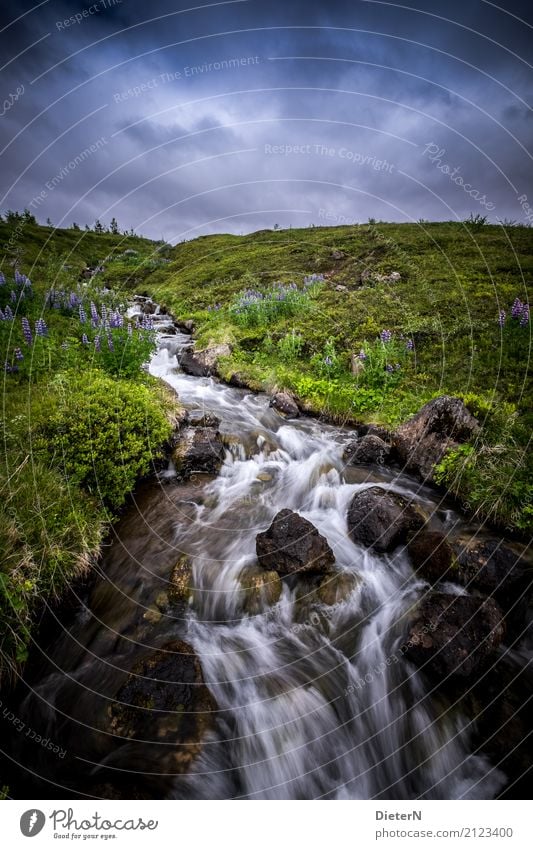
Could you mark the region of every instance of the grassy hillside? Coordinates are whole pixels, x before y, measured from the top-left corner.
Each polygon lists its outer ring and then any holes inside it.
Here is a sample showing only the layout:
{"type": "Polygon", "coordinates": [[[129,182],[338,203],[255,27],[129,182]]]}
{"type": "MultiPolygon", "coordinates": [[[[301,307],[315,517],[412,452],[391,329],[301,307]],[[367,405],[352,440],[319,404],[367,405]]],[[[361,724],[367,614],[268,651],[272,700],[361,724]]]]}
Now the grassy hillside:
{"type": "Polygon", "coordinates": [[[127,328],[120,296],[121,281],[140,282],[153,267],[154,244],[143,239],[40,227],[20,217],[0,224],[0,361],[2,365],[2,392],[0,480],[0,676],[27,655],[36,615],[76,577],[86,573],[98,551],[104,532],[139,477],[148,472],[154,455],[170,433],[169,403],[160,386],[139,368],[151,352],[155,339],[148,328],[127,328]],[[112,264],[117,293],[104,292],[104,276],[80,278],[85,267],[112,264]]]}
{"type": "Polygon", "coordinates": [[[483,442],[450,459],[441,471],[441,481],[479,513],[507,527],[527,530],[531,520],[531,489],[526,448],[533,420],[530,372],[531,326],[526,305],[533,275],[533,232],[532,228],[491,226],[480,223],[421,223],[416,225],[372,223],[366,225],[260,232],[245,236],[214,235],[178,245],[164,254],[170,261],[133,286],[163,302],[180,318],[194,318],[199,346],[227,341],[233,352],[221,365],[226,378],[235,373],[252,387],[270,390],[277,387],[293,391],[307,408],[344,420],[377,421],[394,427],[432,397],[447,392],[461,395],[485,424],[483,442]],[[514,318],[510,315],[516,298],[521,302],[514,318]]]}

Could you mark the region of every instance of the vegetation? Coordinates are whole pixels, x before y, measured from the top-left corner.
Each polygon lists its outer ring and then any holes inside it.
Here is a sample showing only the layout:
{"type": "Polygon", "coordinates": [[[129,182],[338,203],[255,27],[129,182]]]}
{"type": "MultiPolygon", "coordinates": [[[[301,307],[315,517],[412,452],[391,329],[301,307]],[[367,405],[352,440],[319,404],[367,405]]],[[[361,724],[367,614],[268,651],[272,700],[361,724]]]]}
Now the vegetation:
{"type": "Polygon", "coordinates": [[[254,389],[284,388],[294,393],[306,408],[345,421],[371,421],[394,427],[418,410],[427,400],[444,393],[470,396],[484,426],[480,443],[449,459],[439,478],[478,515],[510,529],[526,530],[531,524],[531,490],[527,446],[533,420],[530,372],[531,330],[528,306],[528,284],[533,274],[533,230],[510,223],[494,227],[478,216],[466,222],[421,222],[417,225],[371,222],[367,225],[264,231],[245,236],[221,235],[202,237],[166,250],[166,266],[152,271],[136,288],[165,303],[180,319],[193,318],[199,347],[227,341],[233,353],[219,365],[225,378],[235,373],[254,389]],[[494,500],[488,482],[495,486],[494,467],[499,461],[502,475],[512,471],[508,484],[494,500]],[[498,432],[489,423],[502,415],[508,419],[498,432]],[[524,310],[518,316],[517,300],[524,310]]]}
{"type": "MultiPolygon", "coordinates": [[[[3,368],[2,414],[0,429],[2,442],[0,528],[0,674],[26,658],[36,614],[74,579],[86,573],[99,550],[103,534],[139,478],[147,473],[171,432],[169,399],[141,367],[149,358],[155,342],[149,318],[134,324],[126,318],[120,284],[127,285],[132,268],[130,257],[136,257],[137,266],[159,246],[135,237],[65,231],[39,227],[27,215],[13,215],[0,225],[0,244],[4,252],[0,280],[0,362],[3,368]],[[115,291],[110,292],[102,271],[91,277],[86,267],[103,268],[114,264],[115,291]]],[[[141,279],[143,272],[134,267],[134,278],[141,279]]]]}

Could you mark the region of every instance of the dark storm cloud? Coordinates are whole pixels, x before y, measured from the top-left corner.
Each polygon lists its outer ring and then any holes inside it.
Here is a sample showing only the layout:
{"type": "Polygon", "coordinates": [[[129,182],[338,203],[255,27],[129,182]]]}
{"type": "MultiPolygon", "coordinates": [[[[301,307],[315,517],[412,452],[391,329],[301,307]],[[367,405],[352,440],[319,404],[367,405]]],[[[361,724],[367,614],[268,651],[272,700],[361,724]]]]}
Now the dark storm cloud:
{"type": "MultiPolygon", "coordinates": [[[[386,2],[242,2],[221,4],[112,2],[58,2],[49,0],[3,31],[3,96],[1,209],[31,207],[40,220],[87,222],[116,215],[122,226],[173,239],[219,230],[243,232],[264,227],[315,224],[372,217],[394,220],[466,217],[471,213],[488,214],[491,219],[521,217],[520,195],[532,196],[531,43],[532,15],[525,3],[507,3],[505,10],[486,2],[424,3],[420,11],[386,2]]],[[[4,26],[31,8],[17,4],[4,11],[4,26]]]]}

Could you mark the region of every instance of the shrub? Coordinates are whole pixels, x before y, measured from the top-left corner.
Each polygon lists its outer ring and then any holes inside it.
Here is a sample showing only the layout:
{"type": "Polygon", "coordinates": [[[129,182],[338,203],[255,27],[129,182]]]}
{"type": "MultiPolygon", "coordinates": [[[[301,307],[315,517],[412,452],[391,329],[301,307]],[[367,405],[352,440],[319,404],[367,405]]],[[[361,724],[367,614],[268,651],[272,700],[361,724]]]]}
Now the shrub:
{"type": "MultiPolygon", "coordinates": [[[[279,340],[277,346],[280,359],[284,362],[290,364],[297,360],[301,354],[303,346],[303,337],[293,329],[292,332],[287,334],[279,340]]],[[[265,351],[268,351],[268,342],[264,347],[265,351]]]]}
{"type": "Polygon", "coordinates": [[[75,374],[58,374],[53,383],[56,393],[52,410],[40,428],[41,444],[49,455],[51,462],[58,463],[70,481],[99,496],[103,504],[113,509],[120,507],[140,476],[148,472],[153,459],[160,455],[161,447],[170,436],[171,426],[153,392],[145,386],[111,378],[96,371],[85,373],[83,385],[75,374]]]}

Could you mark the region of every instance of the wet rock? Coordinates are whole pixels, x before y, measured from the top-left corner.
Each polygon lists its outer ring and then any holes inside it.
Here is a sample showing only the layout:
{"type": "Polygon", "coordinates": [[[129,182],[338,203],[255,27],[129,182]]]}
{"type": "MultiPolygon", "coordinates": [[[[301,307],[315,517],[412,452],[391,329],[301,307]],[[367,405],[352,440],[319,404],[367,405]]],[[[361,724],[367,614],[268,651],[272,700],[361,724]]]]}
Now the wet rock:
{"type": "Polygon", "coordinates": [[[360,578],[352,572],[337,572],[330,576],[325,576],[320,583],[316,593],[318,600],[323,604],[329,606],[346,601],[349,596],[357,587],[360,583],[360,578]]]}
{"type": "Polygon", "coordinates": [[[217,375],[216,369],[218,360],[222,357],[229,356],[232,350],[229,344],[219,344],[200,351],[185,351],[180,360],[180,367],[188,374],[199,377],[204,376],[217,375]]]}
{"type": "Polygon", "coordinates": [[[142,618],[151,624],[157,624],[161,620],[162,616],[161,612],[156,605],[151,605],[145,612],[142,618]]]}
{"type": "Polygon", "coordinates": [[[374,464],[383,465],[387,460],[391,451],[391,447],[382,439],[378,436],[369,434],[349,444],[346,448],[344,454],[344,461],[352,465],[365,464],[374,464]]]}
{"type": "Polygon", "coordinates": [[[523,597],[526,604],[533,576],[521,553],[516,553],[504,544],[503,540],[492,539],[474,542],[469,541],[459,548],[457,558],[459,566],[460,578],[462,583],[487,595],[494,596],[502,607],[507,610],[523,597]]]}
{"type": "Polygon", "coordinates": [[[310,522],[298,514],[285,508],[276,515],[270,527],[256,536],[256,550],[259,563],[263,568],[272,569],[281,574],[290,575],[302,572],[329,573],[333,570],[335,559],[332,551],[327,541],[310,522]]]}
{"type": "Polygon", "coordinates": [[[367,425],[359,425],[357,428],[358,436],[361,437],[369,435],[376,436],[388,444],[390,444],[392,440],[392,434],[385,427],[374,424],[369,424],[367,425]]]}
{"type": "Polygon", "coordinates": [[[225,455],[225,450],[220,434],[216,428],[211,427],[195,428],[187,427],[182,431],[180,440],[173,453],[173,459],[178,476],[182,479],[186,479],[196,472],[211,474],[216,474],[223,462],[225,455]]]}
{"type": "Polygon", "coordinates": [[[192,580],[192,565],[187,555],[181,555],[173,568],[170,576],[169,585],[167,592],[169,602],[172,604],[185,604],[189,603],[193,595],[192,580]]]}
{"type": "Polygon", "coordinates": [[[400,460],[408,471],[416,472],[423,480],[433,480],[433,466],[440,462],[446,452],[460,443],[468,440],[478,432],[479,424],[460,399],[449,396],[442,396],[427,403],[415,416],[399,427],[393,436],[393,444],[400,460]]]}
{"type": "Polygon", "coordinates": [[[243,609],[248,613],[252,615],[260,613],[268,606],[272,606],[278,602],[282,591],[282,584],[280,576],[277,572],[272,570],[260,572],[250,569],[246,569],[241,572],[239,579],[242,589],[242,599],[243,609]]]}
{"type": "Polygon", "coordinates": [[[380,487],[374,486],[355,494],[349,506],[347,515],[348,529],[350,536],[355,543],[373,548],[379,552],[386,552],[406,541],[424,525],[425,518],[419,508],[398,494],[387,491],[380,487]]]}
{"type": "Polygon", "coordinates": [[[217,707],[213,696],[205,685],[200,662],[191,646],[184,641],[176,640],[165,644],[158,650],[144,657],[136,663],[126,681],[118,691],[115,702],[108,709],[110,732],[114,735],[151,744],[153,765],[157,764],[157,769],[171,774],[183,774],[188,770],[193,760],[201,751],[206,735],[213,725],[213,713],[217,707]]]}
{"type": "Polygon", "coordinates": [[[179,330],[185,333],[189,333],[189,334],[193,333],[195,328],[194,321],[191,319],[182,320],[178,319],[175,319],[175,323],[179,330]]]}
{"type": "Polygon", "coordinates": [[[425,596],[415,610],[405,643],[402,649],[406,656],[436,682],[445,684],[448,677],[467,686],[472,683],[472,676],[479,675],[489,664],[492,657],[502,641],[505,632],[502,613],[494,600],[464,595],[453,595],[433,592],[425,596]]]}
{"type": "Polygon", "coordinates": [[[422,530],[408,544],[407,548],[413,567],[419,576],[432,583],[436,583],[440,581],[458,581],[459,577],[456,559],[452,548],[443,534],[436,531],[422,530]]]}
{"type": "Polygon", "coordinates": [[[148,315],[155,315],[157,305],[150,300],[147,300],[142,303],[141,310],[143,314],[148,315]]]}
{"type": "Polygon", "coordinates": [[[197,410],[188,410],[186,418],[187,424],[192,427],[204,427],[217,428],[220,424],[220,420],[214,413],[204,410],[199,409],[197,410]]]}
{"type": "Polygon", "coordinates": [[[276,393],[271,399],[269,406],[275,409],[286,417],[295,418],[299,416],[299,409],[292,396],[285,392],[276,393]]]}
{"type": "Polygon", "coordinates": [[[232,386],[236,388],[240,388],[244,389],[248,388],[248,384],[242,376],[237,373],[232,373],[229,377],[227,381],[228,385],[232,386]]]}

